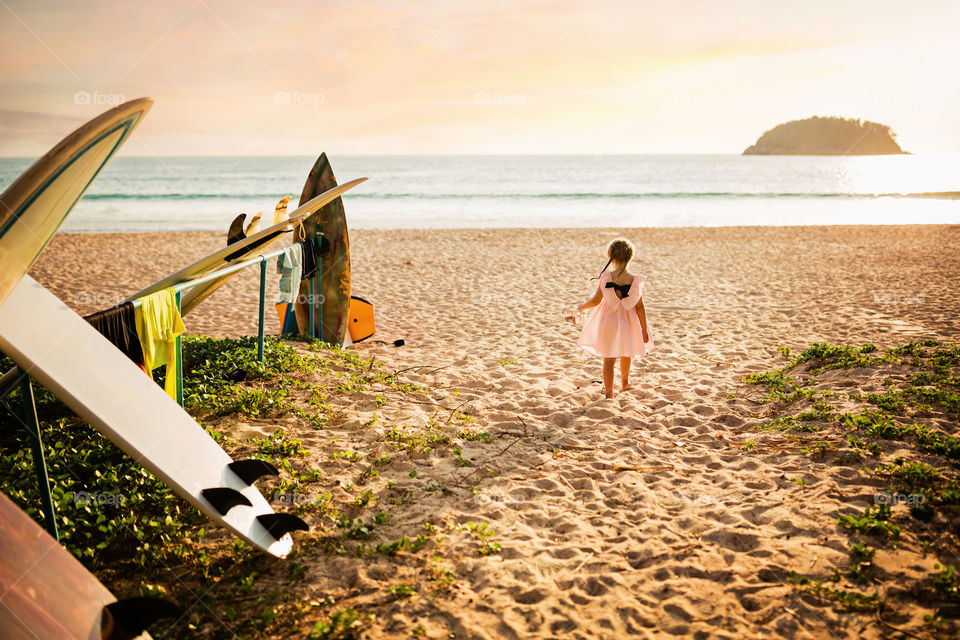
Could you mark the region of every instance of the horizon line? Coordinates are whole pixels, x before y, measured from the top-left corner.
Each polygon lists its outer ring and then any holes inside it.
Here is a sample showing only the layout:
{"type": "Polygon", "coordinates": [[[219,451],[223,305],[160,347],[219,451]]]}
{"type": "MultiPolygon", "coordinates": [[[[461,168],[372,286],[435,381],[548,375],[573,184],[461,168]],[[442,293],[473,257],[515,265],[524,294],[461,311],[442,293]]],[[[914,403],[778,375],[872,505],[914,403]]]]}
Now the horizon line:
{"type": "MultiPolygon", "coordinates": [[[[554,157],[594,157],[685,156],[723,156],[764,158],[775,157],[845,157],[850,158],[873,157],[901,157],[906,156],[960,154],[960,149],[945,149],[893,154],[747,154],[741,152],[638,152],[634,153],[614,152],[538,153],[449,153],[445,152],[423,153],[327,153],[341,157],[371,158],[376,157],[554,157]]],[[[159,154],[143,155],[126,155],[118,154],[116,158],[144,159],[155,158],[276,158],[314,158],[319,157],[308,154],[159,154]]],[[[38,159],[43,156],[0,155],[1,160],[23,160],[38,159]]]]}

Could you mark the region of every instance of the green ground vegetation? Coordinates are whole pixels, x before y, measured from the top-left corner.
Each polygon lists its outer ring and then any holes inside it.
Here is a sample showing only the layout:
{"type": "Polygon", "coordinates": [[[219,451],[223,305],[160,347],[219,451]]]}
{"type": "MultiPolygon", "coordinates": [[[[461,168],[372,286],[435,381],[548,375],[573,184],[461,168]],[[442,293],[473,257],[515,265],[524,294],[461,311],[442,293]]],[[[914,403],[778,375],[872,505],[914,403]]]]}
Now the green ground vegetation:
{"type": "MultiPolygon", "coordinates": [[[[762,411],[753,414],[764,418],[748,441],[754,454],[770,451],[805,454],[827,474],[831,465],[856,468],[864,485],[873,487],[873,503],[838,516],[837,526],[852,537],[848,566],[827,577],[791,575],[788,580],[802,593],[849,611],[881,616],[893,609],[919,605],[937,608],[942,600],[958,601],[952,560],[960,534],[960,346],[925,339],[882,350],[872,343],[839,346],[817,343],[794,355],[788,347],[778,349],[788,362],[782,367],[745,376],[744,381],[761,390],[762,411]],[[879,594],[887,574],[874,563],[878,547],[894,553],[907,544],[939,557],[941,570],[907,592],[898,588],[898,601],[892,602],[879,594]],[[860,389],[868,380],[872,388],[860,389]]],[[[956,622],[931,613],[928,632],[935,635],[957,631],[956,622]]]]}
{"type": "MultiPolygon", "coordinates": [[[[336,428],[344,419],[331,399],[371,396],[378,411],[407,396],[435,405],[424,390],[371,360],[315,340],[291,341],[267,338],[264,362],[257,362],[255,338],[225,339],[185,336],[183,343],[185,408],[234,459],[258,457],[277,465],[281,477],[257,482],[262,494],[273,499],[276,510],[297,512],[312,526],[309,534],[295,534],[295,550],[286,561],[276,561],[209,523],[204,516],[36,384],[34,388],[61,543],[120,597],[160,593],[189,608],[199,592],[207,595],[173,628],[156,627],[155,637],[257,638],[265,634],[284,637],[349,638],[376,620],[377,607],[444,594],[456,580],[445,551],[453,539],[479,559],[501,551],[486,523],[462,525],[422,522],[411,525],[402,515],[407,505],[434,492],[451,492],[444,480],[420,477],[409,465],[425,456],[440,456],[461,473],[483,473],[473,466],[477,450],[495,441],[494,435],[476,428],[476,418],[456,408],[438,408],[424,423],[386,425],[376,412],[361,428],[374,443],[370,452],[339,443],[336,428]],[[371,565],[389,565],[395,581],[380,601],[352,607],[341,602],[345,592],[326,598],[301,598],[297,585],[305,585],[331,554],[371,565]],[[239,421],[269,427],[261,437],[241,440],[229,426],[239,421]]],[[[43,520],[27,433],[19,427],[19,391],[3,399],[10,411],[0,408],[0,489],[37,521],[43,520]]],[[[14,363],[2,357],[0,365],[6,371],[14,363]]]]}

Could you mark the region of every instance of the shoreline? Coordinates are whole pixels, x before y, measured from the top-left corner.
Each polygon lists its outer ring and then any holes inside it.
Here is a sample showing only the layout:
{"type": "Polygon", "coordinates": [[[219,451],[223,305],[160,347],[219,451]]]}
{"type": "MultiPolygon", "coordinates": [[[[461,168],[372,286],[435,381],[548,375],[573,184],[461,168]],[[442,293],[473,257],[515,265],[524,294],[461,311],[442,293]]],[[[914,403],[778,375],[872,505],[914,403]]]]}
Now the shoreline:
{"type": "MultiPolygon", "coordinates": [[[[892,223],[856,224],[754,225],[677,226],[634,226],[624,227],[618,226],[568,227],[407,227],[385,228],[351,227],[348,232],[408,232],[423,231],[478,232],[524,230],[541,230],[591,232],[615,230],[619,232],[662,230],[717,230],[738,229],[747,230],[783,228],[790,229],[865,229],[902,227],[903,228],[956,227],[960,226],[960,220],[956,223],[892,223]]],[[[151,231],[59,231],[56,236],[107,236],[161,234],[219,234],[225,236],[226,232],[216,229],[201,229],[195,230],[151,231]]],[[[912,194],[917,198],[927,194],[912,194]]],[[[956,195],[960,199],[960,191],[956,195]]]]}

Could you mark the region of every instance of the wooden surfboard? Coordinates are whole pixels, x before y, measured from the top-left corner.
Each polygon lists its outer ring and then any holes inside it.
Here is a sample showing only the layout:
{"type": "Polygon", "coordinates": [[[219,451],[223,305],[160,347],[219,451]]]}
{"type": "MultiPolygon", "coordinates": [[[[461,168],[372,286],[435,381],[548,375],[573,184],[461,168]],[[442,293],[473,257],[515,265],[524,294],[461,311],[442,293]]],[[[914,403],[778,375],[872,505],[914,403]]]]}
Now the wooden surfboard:
{"type": "Polygon", "coordinates": [[[51,536],[4,495],[0,494],[0,583],[2,602],[0,608],[0,627],[3,637],[9,640],[30,640],[56,638],[83,640],[121,640],[138,637],[149,639],[145,629],[160,619],[180,616],[179,608],[165,600],[150,598],[136,598],[120,601],[51,536]]]}
{"type": "MultiPolygon", "coordinates": [[[[348,320],[350,305],[351,280],[349,242],[343,202],[339,197],[332,200],[302,223],[305,239],[315,238],[322,241],[322,256],[320,274],[320,297],[312,301],[317,318],[322,317],[322,340],[335,345],[342,345],[348,330],[348,320]]],[[[311,170],[303,188],[300,200],[302,204],[336,187],[337,182],[325,153],[321,153],[311,170]]],[[[301,333],[309,334],[308,313],[309,306],[299,304],[307,309],[297,314],[301,333]]],[[[301,283],[301,295],[309,302],[309,282],[301,283]]]]}
{"type": "MultiPolygon", "coordinates": [[[[239,272],[225,275],[217,279],[190,289],[182,293],[181,306],[181,315],[186,315],[239,272]]],[[[240,261],[252,258],[261,253],[269,252],[283,239],[282,235],[235,258],[240,261]]],[[[228,232],[228,246],[232,246],[243,240],[246,236],[245,232],[238,234],[238,230],[242,227],[243,218],[239,216],[232,223],[228,232]]],[[[285,223],[287,219],[287,206],[292,197],[284,196],[275,207],[273,225],[277,225],[285,223]]],[[[255,224],[259,224],[260,214],[259,212],[250,222],[251,227],[255,224]]]]}
{"type": "Polygon", "coordinates": [[[0,349],[78,415],[215,522],[234,532],[255,547],[279,557],[286,557],[292,546],[289,528],[306,529],[306,525],[292,514],[276,514],[251,481],[266,473],[276,474],[276,470],[258,460],[236,462],[157,384],[87,322],[29,276],[24,276],[0,307],[0,349]]]}
{"type": "Polygon", "coordinates": [[[150,98],[140,98],[120,105],[91,120],[71,133],[31,166],[0,195],[0,236],[5,239],[0,252],[0,300],[4,299],[28,270],[77,202],[120,146],[124,143],[153,104],[150,98]],[[17,224],[28,219],[30,224],[17,224]]]}
{"type": "Polygon", "coordinates": [[[288,221],[271,226],[221,249],[163,278],[126,298],[127,302],[201,276],[223,267],[274,240],[283,234],[291,231],[294,225],[303,221],[325,205],[338,198],[347,191],[368,179],[358,178],[323,193],[303,204],[290,214],[288,221]]]}

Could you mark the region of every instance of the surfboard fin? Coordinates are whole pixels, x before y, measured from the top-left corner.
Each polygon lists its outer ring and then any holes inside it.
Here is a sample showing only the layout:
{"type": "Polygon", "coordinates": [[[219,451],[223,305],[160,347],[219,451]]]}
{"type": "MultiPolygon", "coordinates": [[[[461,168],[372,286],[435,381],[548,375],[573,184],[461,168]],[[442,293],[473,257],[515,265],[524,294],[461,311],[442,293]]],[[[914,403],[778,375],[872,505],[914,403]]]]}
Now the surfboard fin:
{"type": "Polygon", "coordinates": [[[253,216],[247,225],[244,231],[246,237],[248,237],[257,233],[260,229],[260,221],[262,216],[262,212],[259,212],[253,216]]]}
{"type": "Polygon", "coordinates": [[[150,626],[160,619],[180,617],[181,613],[181,608],[164,599],[149,597],[135,597],[116,601],[104,606],[101,635],[104,640],[131,640],[139,636],[150,626]]]}
{"type": "Polygon", "coordinates": [[[232,508],[239,505],[252,506],[250,500],[240,492],[235,489],[224,487],[201,489],[201,494],[218,512],[221,516],[226,514],[232,508]]]}
{"type": "Polygon", "coordinates": [[[257,479],[266,475],[270,475],[279,476],[278,470],[271,464],[262,460],[253,459],[230,462],[228,466],[238,477],[248,485],[252,485],[257,479]]]}
{"type": "Polygon", "coordinates": [[[275,208],[273,222],[274,225],[278,224],[288,219],[287,208],[288,203],[292,200],[292,196],[284,196],[277,204],[275,208]]]}
{"type": "Polygon", "coordinates": [[[261,523],[274,539],[279,540],[287,533],[294,530],[298,530],[309,531],[309,526],[302,519],[295,515],[287,513],[271,513],[257,516],[257,520],[261,523]]]}
{"type": "Polygon", "coordinates": [[[227,239],[227,244],[228,246],[246,237],[247,234],[244,231],[244,221],[247,215],[241,213],[232,221],[229,227],[227,239]]]}

